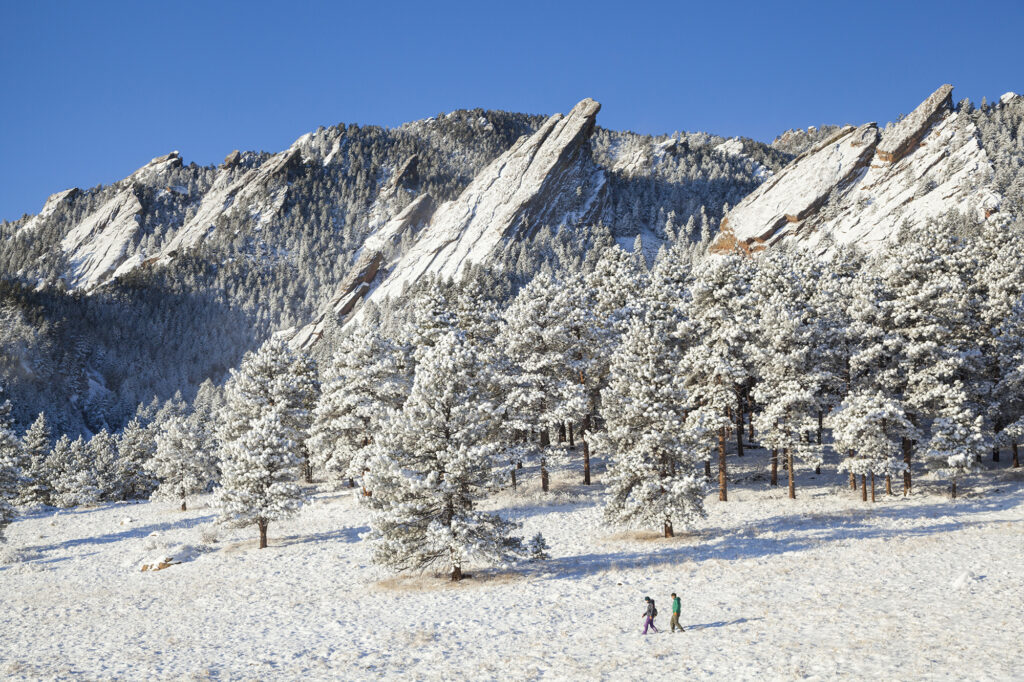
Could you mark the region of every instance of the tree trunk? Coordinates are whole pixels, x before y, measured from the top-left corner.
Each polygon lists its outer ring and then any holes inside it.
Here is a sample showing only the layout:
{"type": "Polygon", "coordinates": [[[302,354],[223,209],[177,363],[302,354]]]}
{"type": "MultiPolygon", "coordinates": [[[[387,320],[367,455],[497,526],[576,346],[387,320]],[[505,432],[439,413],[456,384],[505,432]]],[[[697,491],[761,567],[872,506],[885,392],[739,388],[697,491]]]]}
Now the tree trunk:
{"type": "Polygon", "coordinates": [[[674,537],[674,533],[672,524],[670,520],[666,520],[664,523],[664,537],[669,538],[674,537]]]}
{"type": "Polygon", "coordinates": [[[772,448],[771,465],[771,471],[770,486],[778,486],[778,448],[772,448]]]}
{"type": "Polygon", "coordinates": [[[912,440],[903,437],[902,442],[902,449],[906,466],[903,475],[904,482],[903,491],[904,497],[910,494],[912,480],[910,468],[912,451],[912,440]]]}
{"type": "Polygon", "coordinates": [[[997,447],[993,447],[992,457],[992,461],[995,462],[999,462],[1000,460],[1000,449],[997,447]]]}
{"type": "Polygon", "coordinates": [[[542,458],[540,463],[541,473],[541,477],[542,491],[546,493],[549,492],[549,477],[548,472],[546,466],[546,459],[542,458]]]}
{"type": "Polygon", "coordinates": [[[863,502],[867,502],[867,488],[866,475],[862,473],[861,480],[861,496],[863,502]]]}
{"type": "Polygon", "coordinates": [[[462,572],[461,565],[457,565],[453,567],[450,578],[452,582],[456,582],[460,581],[463,577],[462,572]]]}
{"type": "Polygon", "coordinates": [[[951,481],[951,495],[952,499],[956,499],[957,495],[957,484],[955,479],[951,481]]]}
{"type": "Polygon", "coordinates": [[[706,479],[710,480],[712,476],[710,461],[710,459],[706,459],[704,463],[705,475],[706,479]]]}
{"type": "Polygon", "coordinates": [[[875,481],[875,475],[872,470],[870,478],[871,486],[871,502],[874,503],[876,502],[875,481]]]}
{"type": "Polygon", "coordinates": [[[560,423],[558,433],[558,443],[563,443],[567,441],[567,435],[565,425],[564,423],[560,423]]]}
{"type": "Polygon", "coordinates": [[[187,510],[186,501],[183,497],[181,504],[180,511],[182,512],[186,512],[187,510]]]}
{"type": "Polygon", "coordinates": [[[573,424],[570,422],[568,426],[568,442],[570,450],[575,449],[574,431],[573,424]]]}
{"type": "Polygon", "coordinates": [[[259,549],[267,548],[267,535],[268,521],[262,519],[257,522],[259,530],[260,539],[259,542],[259,549]]]}
{"type": "Polygon", "coordinates": [[[719,489],[720,501],[727,501],[727,484],[726,461],[726,431],[725,427],[721,427],[719,431],[719,462],[718,466],[719,480],[719,489]]]}
{"type": "Polygon", "coordinates": [[[540,433],[540,447],[545,448],[550,446],[550,438],[548,428],[543,428],[540,433]]]}
{"type": "Polygon", "coordinates": [[[890,496],[893,495],[891,481],[891,475],[886,475],[886,494],[890,496]]]}
{"type": "Polygon", "coordinates": [[[310,461],[308,453],[304,451],[303,456],[304,461],[303,466],[304,479],[306,483],[313,483],[313,472],[312,465],[310,461]]]}
{"type": "Polygon", "coordinates": [[[584,485],[591,485],[590,453],[589,448],[589,444],[586,440],[582,440],[582,445],[584,469],[584,485]]]}
{"type": "Polygon", "coordinates": [[[516,468],[514,465],[511,469],[511,484],[514,491],[517,490],[516,468]]]}
{"type": "Polygon", "coordinates": [[[753,417],[754,405],[750,393],[749,385],[746,390],[746,398],[745,402],[748,412],[748,443],[754,443],[754,434],[753,417]]]}
{"type": "Polygon", "coordinates": [[[1012,451],[1012,467],[1016,468],[1020,467],[1018,452],[1018,445],[1016,441],[1013,441],[1011,445],[1012,451]]]}
{"type": "Polygon", "coordinates": [[[789,498],[792,499],[796,499],[795,488],[795,482],[793,458],[792,452],[787,447],[783,452],[787,462],[788,474],[789,498]]]}
{"type": "Polygon", "coordinates": [[[737,391],[736,427],[736,434],[737,456],[742,457],[744,453],[743,441],[744,431],[742,394],[737,391]]]}
{"type": "Polygon", "coordinates": [[[818,445],[822,444],[823,417],[823,411],[818,409],[817,420],[818,421],[817,428],[817,436],[816,441],[818,445]]]}
{"type": "Polygon", "coordinates": [[[850,479],[850,488],[855,491],[857,488],[856,478],[852,471],[849,475],[850,479]]]}
{"type": "Polygon", "coordinates": [[[354,480],[353,478],[349,478],[349,488],[354,488],[355,486],[354,480]]]}

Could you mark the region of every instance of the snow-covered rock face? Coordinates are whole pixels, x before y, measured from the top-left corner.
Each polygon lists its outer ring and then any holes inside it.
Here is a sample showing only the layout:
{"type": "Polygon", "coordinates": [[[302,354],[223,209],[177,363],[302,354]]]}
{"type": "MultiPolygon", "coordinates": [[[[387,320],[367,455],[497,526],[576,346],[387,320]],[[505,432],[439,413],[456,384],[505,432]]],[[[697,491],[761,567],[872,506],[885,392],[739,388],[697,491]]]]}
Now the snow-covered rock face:
{"type": "Polygon", "coordinates": [[[435,208],[433,200],[429,194],[422,194],[414,200],[397,216],[367,238],[354,265],[339,287],[337,292],[311,322],[297,332],[289,341],[294,348],[308,348],[322,337],[329,317],[342,318],[348,314],[386,274],[393,265],[384,262],[389,249],[395,246],[407,231],[413,234],[429,219],[435,208]]]}
{"type": "Polygon", "coordinates": [[[802,221],[821,206],[835,188],[847,182],[869,162],[878,139],[877,127],[873,124],[867,124],[859,128],[847,127],[800,157],[776,176],[766,182],[737,205],[723,220],[722,233],[712,249],[730,248],[734,242],[750,245],[769,242],[777,238],[790,224],[802,221]]]}
{"type": "Polygon", "coordinates": [[[79,188],[72,188],[51,195],[46,201],[43,208],[40,213],[30,219],[22,228],[23,231],[31,231],[37,227],[40,223],[54,214],[59,207],[67,201],[75,197],[79,192],[79,188]]]}
{"type": "MultiPolygon", "coordinates": [[[[139,228],[143,207],[135,187],[135,183],[151,183],[169,170],[179,167],[182,162],[177,151],[155,158],[122,182],[123,188],[96,210],[87,216],[67,233],[60,245],[70,266],[65,278],[69,288],[92,289],[110,278],[116,270],[123,270],[129,245],[139,239],[139,228]]],[[[56,204],[70,196],[66,191],[50,198],[47,203],[55,202],[50,212],[55,209],[56,204]]]]}
{"type": "MultiPolygon", "coordinates": [[[[413,246],[393,268],[388,276],[368,297],[377,300],[398,296],[406,286],[429,274],[456,278],[470,263],[484,261],[509,238],[529,236],[532,228],[545,224],[558,225],[566,222],[565,206],[558,195],[570,188],[589,186],[596,195],[603,184],[595,171],[587,165],[586,144],[593,131],[600,104],[590,99],[585,99],[576,105],[568,115],[553,115],[533,135],[522,138],[481,172],[457,199],[440,206],[413,246]]],[[[597,205],[592,196],[571,218],[575,221],[586,221],[587,207],[597,205]]]]}
{"type": "Polygon", "coordinates": [[[228,164],[231,154],[221,168],[213,185],[205,195],[195,215],[184,224],[174,237],[162,250],[160,255],[166,258],[180,251],[194,246],[213,231],[218,218],[231,212],[243,210],[257,218],[257,224],[261,225],[278,216],[287,196],[287,185],[282,179],[288,168],[301,161],[301,149],[305,136],[295,142],[290,148],[271,157],[256,168],[241,170],[234,164],[228,164]]]}
{"type": "Polygon", "coordinates": [[[943,117],[944,113],[952,109],[952,86],[946,83],[934,92],[909,115],[885,133],[876,153],[879,161],[893,163],[906,156],[927,132],[930,127],[943,117]]]}
{"type": "Polygon", "coordinates": [[[990,187],[994,168],[980,144],[977,129],[967,116],[951,111],[952,86],[944,85],[880,138],[875,124],[844,128],[838,135],[797,158],[793,163],[742,201],[723,219],[721,231],[711,248],[715,253],[738,248],[754,251],[790,237],[822,252],[832,243],[856,243],[869,251],[896,234],[901,225],[921,226],[953,209],[987,218],[999,209],[1000,197],[990,187]]]}

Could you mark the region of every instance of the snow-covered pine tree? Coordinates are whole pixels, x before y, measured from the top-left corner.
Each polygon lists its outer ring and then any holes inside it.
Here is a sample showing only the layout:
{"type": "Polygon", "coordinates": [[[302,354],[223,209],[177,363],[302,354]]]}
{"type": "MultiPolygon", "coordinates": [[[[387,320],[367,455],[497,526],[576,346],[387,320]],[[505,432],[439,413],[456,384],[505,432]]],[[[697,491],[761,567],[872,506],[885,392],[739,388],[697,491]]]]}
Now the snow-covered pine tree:
{"type": "Polygon", "coordinates": [[[0,397],[3,401],[0,405],[0,540],[4,540],[4,528],[13,520],[15,513],[14,505],[24,484],[22,461],[23,457],[21,444],[13,431],[13,424],[10,418],[11,408],[10,402],[3,397],[3,389],[0,385],[0,397]]]}
{"type": "Polygon", "coordinates": [[[19,504],[51,504],[52,490],[49,480],[49,475],[46,462],[50,452],[51,434],[44,413],[40,413],[37,418],[25,433],[22,440],[22,448],[28,464],[28,470],[19,497],[19,504]]]}
{"type": "Polygon", "coordinates": [[[605,479],[610,490],[604,518],[613,523],[662,525],[665,537],[673,537],[676,524],[687,525],[705,514],[703,503],[704,486],[703,475],[698,475],[697,464],[705,459],[705,444],[692,440],[684,427],[687,400],[682,378],[677,372],[679,355],[671,336],[676,321],[651,311],[633,318],[612,360],[610,381],[602,396],[602,410],[607,428],[595,437],[599,445],[613,459],[605,479]]]}
{"type": "MultiPolygon", "coordinates": [[[[749,345],[753,327],[750,309],[751,264],[744,256],[732,254],[705,259],[695,269],[695,276],[687,309],[687,328],[679,332],[691,338],[680,364],[680,370],[685,377],[691,408],[687,421],[693,428],[702,431],[712,429],[717,438],[720,500],[727,501],[726,439],[728,430],[733,426],[734,413],[741,413],[742,396],[753,375],[749,345]]],[[[736,429],[738,456],[742,448],[742,423],[736,429]]]]}
{"type": "Polygon", "coordinates": [[[147,463],[155,456],[157,430],[144,427],[138,418],[133,418],[122,430],[117,439],[117,450],[120,455],[126,499],[135,499],[148,498],[157,487],[159,482],[147,468],[147,463]]]}
{"type": "Polygon", "coordinates": [[[836,452],[849,454],[839,464],[839,470],[849,472],[851,476],[861,476],[862,500],[867,500],[867,476],[871,477],[872,502],[874,502],[874,475],[889,477],[902,472],[906,465],[902,458],[902,439],[915,440],[918,436],[917,430],[905,414],[902,402],[878,393],[857,392],[848,396],[830,419],[836,452]]]}
{"type": "Polygon", "coordinates": [[[281,378],[285,409],[282,413],[282,417],[294,431],[298,441],[299,454],[302,459],[303,478],[308,483],[312,483],[313,477],[310,455],[305,444],[314,418],[313,412],[320,394],[320,385],[316,360],[311,355],[303,351],[292,351],[292,360],[289,364],[287,374],[281,378]]]}
{"type": "Polygon", "coordinates": [[[504,405],[508,428],[525,434],[540,433],[542,489],[547,492],[547,480],[543,451],[550,443],[550,432],[574,416],[586,413],[587,397],[585,389],[571,369],[576,360],[569,342],[572,333],[567,329],[567,312],[556,304],[561,284],[548,272],[541,272],[522,289],[504,313],[505,324],[496,341],[504,356],[501,361],[504,405]]]}
{"type": "Polygon", "coordinates": [[[510,534],[518,525],[477,509],[478,501],[495,482],[492,467],[504,446],[494,438],[500,408],[486,397],[487,367],[481,363],[462,332],[449,332],[437,338],[435,346],[420,356],[411,395],[403,407],[386,426],[374,446],[376,454],[367,477],[375,494],[361,499],[372,509],[371,530],[367,536],[373,545],[373,561],[399,570],[424,569],[438,562],[448,567],[452,580],[461,580],[465,563],[475,558],[499,562],[521,554],[522,540],[510,534]]]}
{"type": "Polygon", "coordinates": [[[333,481],[348,479],[351,485],[356,477],[362,478],[367,467],[368,449],[382,422],[392,410],[400,409],[410,389],[407,371],[404,365],[405,355],[394,344],[367,325],[358,325],[344,335],[327,369],[322,393],[314,409],[308,445],[313,464],[333,481]]]}
{"type": "Polygon", "coordinates": [[[79,505],[94,504],[100,500],[102,492],[98,484],[95,471],[92,464],[87,443],[81,436],[72,442],[65,434],[57,441],[47,461],[51,484],[53,488],[53,501],[56,506],[67,508],[79,505]]]}
{"type": "Polygon", "coordinates": [[[304,494],[298,483],[301,477],[304,461],[300,451],[297,432],[289,422],[290,407],[279,403],[270,406],[241,437],[229,443],[220,464],[222,470],[221,485],[216,494],[217,505],[220,509],[219,522],[236,527],[258,526],[259,534],[259,549],[267,547],[267,530],[270,522],[295,516],[301,506],[304,494]]]}
{"type": "Polygon", "coordinates": [[[107,501],[119,501],[127,499],[126,472],[118,452],[116,439],[104,429],[92,436],[88,444],[89,456],[95,473],[97,485],[100,491],[101,499],[107,501]]]}
{"type": "Polygon", "coordinates": [[[763,443],[772,449],[772,481],[776,480],[777,453],[781,452],[786,461],[789,481],[789,498],[796,499],[794,458],[799,457],[817,469],[822,462],[822,446],[813,435],[817,431],[818,417],[824,409],[821,397],[828,382],[824,367],[820,366],[816,345],[820,340],[819,319],[810,305],[810,295],[806,288],[811,282],[808,274],[799,272],[793,254],[784,249],[773,250],[756,259],[757,270],[752,282],[751,292],[756,302],[757,323],[749,345],[757,378],[751,394],[762,409],[754,421],[763,443]]]}
{"type": "Polygon", "coordinates": [[[299,440],[305,441],[312,419],[312,409],[319,393],[319,384],[315,376],[315,365],[292,350],[282,338],[271,338],[256,351],[246,354],[237,370],[233,370],[225,389],[225,402],[220,411],[220,422],[217,431],[218,447],[222,457],[231,443],[239,440],[252,428],[252,424],[272,406],[281,406],[281,417],[299,440]]]}
{"type": "Polygon", "coordinates": [[[147,468],[160,482],[155,494],[161,498],[180,501],[182,512],[187,511],[187,497],[205,491],[214,473],[214,464],[204,452],[196,434],[192,431],[186,418],[179,415],[170,418],[164,423],[156,440],[155,454],[147,464],[147,468]]]}
{"type": "Polygon", "coordinates": [[[983,430],[984,418],[974,410],[961,386],[956,383],[942,401],[944,406],[941,412],[933,418],[930,434],[924,448],[925,464],[940,476],[951,481],[951,496],[956,499],[959,480],[976,469],[978,460],[989,445],[983,430]]]}

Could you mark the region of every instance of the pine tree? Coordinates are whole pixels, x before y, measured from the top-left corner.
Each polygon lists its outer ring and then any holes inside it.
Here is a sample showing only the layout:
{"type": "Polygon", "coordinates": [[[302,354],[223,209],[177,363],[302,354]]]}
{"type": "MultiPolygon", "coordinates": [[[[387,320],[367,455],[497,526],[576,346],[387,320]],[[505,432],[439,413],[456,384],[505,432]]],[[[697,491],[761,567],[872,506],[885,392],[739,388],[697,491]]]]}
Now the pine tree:
{"type": "MultiPolygon", "coordinates": [[[[745,389],[753,377],[749,345],[753,326],[750,311],[750,288],[751,266],[742,256],[730,255],[710,258],[701,263],[696,270],[689,303],[687,327],[680,332],[691,338],[680,364],[680,370],[685,377],[691,409],[688,420],[692,428],[704,432],[711,428],[717,439],[720,501],[727,501],[726,439],[728,431],[733,425],[734,414],[742,414],[740,407],[745,389]]],[[[742,448],[742,423],[736,425],[737,456],[742,448]]]]}
{"type": "MultiPolygon", "coordinates": [[[[821,399],[828,381],[825,368],[819,364],[818,345],[821,341],[819,318],[811,306],[810,295],[804,287],[811,284],[808,277],[801,277],[796,268],[797,257],[784,250],[777,250],[759,256],[751,291],[756,300],[757,321],[756,330],[749,345],[758,381],[750,392],[762,410],[754,421],[763,442],[775,453],[781,452],[786,461],[789,481],[789,498],[796,499],[794,458],[804,459],[817,469],[822,462],[822,446],[813,435],[818,428],[818,418],[825,409],[821,399]]],[[[736,427],[743,428],[741,420],[736,427]]]]}
{"type": "Polygon", "coordinates": [[[362,500],[373,510],[369,538],[373,545],[373,561],[401,570],[424,569],[438,562],[449,567],[452,581],[461,580],[465,563],[474,558],[501,562],[522,552],[522,539],[509,536],[516,524],[476,509],[479,500],[494,481],[493,462],[502,457],[503,446],[494,437],[500,408],[486,398],[484,367],[461,332],[450,332],[437,338],[436,345],[420,357],[411,394],[401,411],[395,415],[374,446],[376,455],[367,478],[375,494],[362,500]]]}
{"type": "MultiPolygon", "coordinates": [[[[4,529],[13,519],[15,515],[14,504],[24,483],[22,463],[23,458],[21,445],[13,431],[13,425],[10,419],[11,405],[5,398],[0,405],[0,540],[3,540],[4,529]]],[[[4,397],[2,387],[0,387],[0,398],[4,397]]]]}
{"type": "Polygon", "coordinates": [[[171,418],[163,425],[157,438],[154,456],[147,464],[147,468],[160,482],[156,495],[161,498],[181,501],[181,511],[187,511],[187,497],[205,491],[213,475],[213,463],[203,451],[196,434],[190,429],[186,418],[179,415],[171,418]]]}
{"type": "Polygon", "coordinates": [[[666,537],[673,537],[675,524],[688,524],[705,515],[703,504],[704,484],[697,471],[697,463],[705,459],[701,443],[692,441],[684,427],[687,400],[682,378],[676,371],[679,359],[678,350],[672,347],[671,334],[676,320],[660,318],[652,311],[631,321],[620,347],[612,359],[610,383],[602,394],[602,412],[606,421],[606,430],[597,438],[601,448],[611,454],[612,463],[606,478],[610,492],[604,518],[614,523],[661,524],[666,537]]]}
{"type": "Polygon", "coordinates": [[[37,418],[23,436],[22,448],[28,463],[28,471],[25,482],[19,495],[19,503],[24,504],[50,504],[52,493],[46,462],[50,451],[51,434],[44,413],[40,413],[37,418]]]}
{"type": "Polygon", "coordinates": [[[89,455],[96,477],[96,482],[101,494],[101,499],[108,501],[120,501],[126,499],[126,480],[125,471],[117,449],[116,440],[104,428],[91,438],[88,445],[89,455]]]}
{"type": "Polygon", "coordinates": [[[867,476],[871,475],[872,489],[872,501],[874,501],[874,475],[887,477],[901,473],[906,465],[902,460],[902,443],[904,439],[917,439],[917,430],[905,414],[902,403],[879,393],[856,393],[849,395],[831,419],[835,450],[850,454],[839,463],[839,471],[848,471],[852,477],[860,476],[862,485],[862,499],[867,500],[867,476]]]}
{"type": "Polygon", "coordinates": [[[138,418],[132,418],[118,436],[117,449],[120,456],[123,475],[124,492],[126,499],[135,499],[148,498],[156,489],[159,483],[147,468],[148,463],[156,454],[156,436],[159,430],[142,426],[138,418]]]}
{"type": "Polygon", "coordinates": [[[308,445],[314,465],[325,472],[330,480],[361,478],[367,468],[370,445],[388,411],[400,408],[410,390],[402,353],[394,344],[363,324],[344,336],[329,366],[322,393],[314,409],[308,445]]]}
{"type": "Polygon", "coordinates": [[[952,393],[944,401],[946,405],[933,421],[931,435],[924,448],[924,455],[927,466],[951,482],[951,496],[956,499],[958,482],[966,475],[976,469],[977,461],[988,446],[983,430],[983,417],[972,410],[961,387],[957,385],[948,393],[952,393]]]}
{"type": "Polygon", "coordinates": [[[257,526],[259,531],[259,549],[267,547],[267,530],[270,522],[295,516],[301,506],[304,494],[298,483],[304,463],[295,429],[289,423],[289,407],[276,403],[256,420],[241,438],[231,441],[221,462],[222,473],[221,484],[217,494],[217,504],[220,508],[220,522],[237,527],[257,526]]]}
{"type": "Polygon", "coordinates": [[[96,474],[89,454],[88,445],[81,436],[72,442],[65,434],[57,441],[47,461],[47,466],[53,491],[53,501],[56,506],[66,508],[82,505],[94,504],[100,500],[102,492],[98,484],[96,474]]]}

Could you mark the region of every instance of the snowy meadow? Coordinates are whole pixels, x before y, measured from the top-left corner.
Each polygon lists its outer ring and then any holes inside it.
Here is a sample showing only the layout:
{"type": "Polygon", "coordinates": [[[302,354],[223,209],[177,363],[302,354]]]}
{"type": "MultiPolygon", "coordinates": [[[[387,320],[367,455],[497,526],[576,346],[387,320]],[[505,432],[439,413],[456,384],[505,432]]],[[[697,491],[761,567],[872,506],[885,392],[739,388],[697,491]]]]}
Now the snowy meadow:
{"type": "MultiPolygon", "coordinates": [[[[550,545],[550,560],[509,568],[472,568],[472,578],[456,583],[431,571],[400,577],[373,564],[368,544],[358,540],[368,529],[369,515],[355,491],[317,493],[298,516],[280,523],[264,551],[251,532],[213,528],[216,511],[201,497],[184,512],[168,502],[111,503],[88,509],[39,511],[10,525],[0,577],[0,673],[7,679],[625,679],[653,676],[672,678],[789,679],[871,678],[1009,680],[1021,674],[1014,656],[1024,598],[1019,569],[1024,551],[1024,475],[1008,467],[983,472],[968,494],[952,501],[939,481],[922,479],[910,497],[880,495],[876,504],[864,504],[842,476],[801,472],[797,500],[768,484],[768,452],[756,449],[737,462],[729,502],[707,497],[708,518],[697,531],[667,539],[659,532],[619,532],[602,524],[603,485],[580,486],[576,462],[558,455],[552,465],[550,494],[541,493],[538,470],[526,468],[519,491],[498,493],[485,504],[522,523],[524,534],[543,533],[550,545]],[[683,632],[641,636],[642,597],[649,595],[659,604],[658,626],[667,628],[670,591],[681,595],[683,632]],[[160,571],[142,573],[140,566],[170,555],[183,562],[160,571]]],[[[603,476],[604,463],[597,461],[594,478],[603,476]]]]}

